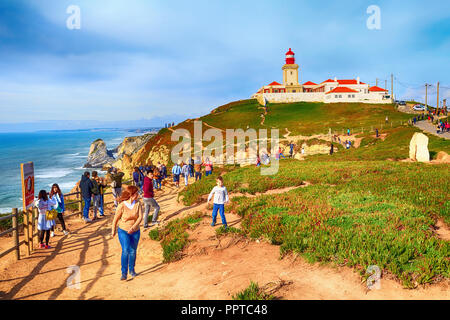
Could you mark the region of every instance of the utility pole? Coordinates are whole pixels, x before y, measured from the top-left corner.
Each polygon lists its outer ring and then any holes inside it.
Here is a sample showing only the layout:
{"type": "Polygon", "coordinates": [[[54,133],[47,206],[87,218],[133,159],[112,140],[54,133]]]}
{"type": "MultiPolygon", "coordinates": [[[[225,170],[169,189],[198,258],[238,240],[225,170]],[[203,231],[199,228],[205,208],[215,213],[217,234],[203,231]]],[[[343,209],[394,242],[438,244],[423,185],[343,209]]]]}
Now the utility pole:
{"type": "Polygon", "coordinates": [[[391,98],[392,100],[394,96],[393,91],[393,74],[391,74],[391,98]]]}
{"type": "Polygon", "coordinates": [[[384,89],[387,90],[387,81],[385,78],[385,84],[384,89]]]}
{"type": "Polygon", "coordinates": [[[437,115],[439,108],[439,80],[437,83],[437,100],[436,111],[436,115],[437,115]]]}
{"type": "Polygon", "coordinates": [[[378,86],[378,78],[376,78],[376,86],[378,86]]]}
{"type": "Polygon", "coordinates": [[[426,82],[425,87],[425,105],[427,109],[427,91],[428,85],[426,82]]]}

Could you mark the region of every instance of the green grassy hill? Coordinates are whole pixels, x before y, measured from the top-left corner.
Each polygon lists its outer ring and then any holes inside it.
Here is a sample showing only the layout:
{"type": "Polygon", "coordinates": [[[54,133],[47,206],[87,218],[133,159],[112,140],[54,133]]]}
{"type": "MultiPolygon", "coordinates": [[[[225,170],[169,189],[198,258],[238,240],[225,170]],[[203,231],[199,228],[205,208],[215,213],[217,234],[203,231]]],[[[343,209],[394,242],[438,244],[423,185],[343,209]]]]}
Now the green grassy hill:
{"type": "MultiPolygon", "coordinates": [[[[181,192],[182,201],[188,206],[200,201],[215,184],[215,177],[224,173],[225,184],[229,191],[252,194],[285,187],[298,186],[307,180],[311,185],[280,194],[264,195],[252,198],[246,197],[234,197],[226,210],[233,211],[242,217],[242,229],[219,229],[218,235],[229,232],[235,232],[251,239],[265,239],[280,247],[281,256],[291,252],[299,254],[309,261],[349,266],[360,272],[362,278],[367,278],[366,270],[369,265],[379,265],[383,275],[390,274],[401,282],[404,287],[413,288],[421,284],[438,282],[450,278],[450,242],[439,237],[434,228],[438,219],[448,226],[450,222],[450,200],[448,196],[450,173],[447,164],[435,165],[394,161],[409,158],[409,140],[418,129],[407,124],[412,115],[397,112],[393,105],[303,103],[269,104],[263,125],[261,115],[265,110],[254,100],[244,100],[227,104],[200,118],[184,121],[172,129],[184,128],[193,134],[193,120],[200,120],[204,122],[203,131],[210,129],[207,125],[221,129],[278,128],[281,135],[290,132],[290,137],[326,134],[331,127],[332,132],[342,134],[349,128],[361,141],[360,147],[347,150],[339,145],[338,152],[332,156],[325,154],[308,156],[305,161],[291,160],[281,160],[278,173],[268,176],[260,175],[260,168],[232,166],[215,169],[213,175],[191,185],[181,192]],[[375,138],[375,128],[384,138],[375,138]],[[386,115],[389,121],[386,125],[386,115]]],[[[430,155],[434,158],[439,151],[450,153],[450,142],[428,134],[430,155]]],[[[149,142],[153,145],[164,144],[170,147],[177,143],[170,141],[171,130],[163,129],[149,142]]],[[[307,143],[330,144],[318,137],[307,143]]]]}

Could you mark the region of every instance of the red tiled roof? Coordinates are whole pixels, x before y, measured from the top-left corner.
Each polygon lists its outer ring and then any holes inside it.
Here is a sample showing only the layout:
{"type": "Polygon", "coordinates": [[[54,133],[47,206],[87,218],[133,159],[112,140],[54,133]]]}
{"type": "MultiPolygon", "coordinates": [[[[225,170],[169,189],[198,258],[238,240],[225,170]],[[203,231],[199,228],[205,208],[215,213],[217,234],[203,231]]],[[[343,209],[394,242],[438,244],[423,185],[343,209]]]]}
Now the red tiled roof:
{"type": "Polygon", "coordinates": [[[369,88],[369,91],[380,92],[387,92],[388,90],[381,88],[377,86],[373,86],[369,88]]]}
{"type": "MultiPolygon", "coordinates": [[[[347,80],[337,80],[339,84],[348,84],[355,85],[359,84],[357,82],[357,80],[353,79],[349,79],[347,80]]],[[[360,81],[360,84],[366,84],[364,83],[360,81]]]]}
{"type": "Polygon", "coordinates": [[[316,83],[309,81],[307,82],[306,82],[302,85],[318,85],[316,83]]]}
{"type": "MultiPolygon", "coordinates": [[[[357,80],[353,79],[347,79],[339,80],[335,81],[331,79],[329,79],[324,81],[321,83],[332,82],[337,82],[341,85],[358,85],[357,80]]],[[[366,84],[364,83],[360,81],[360,84],[366,84]]]]}
{"type": "Polygon", "coordinates": [[[273,81],[273,82],[268,85],[270,86],[281,85],[281,84],[275,81],[273,81]]]}
{"type": "Polygon", "coordinates": [[[326,94],[333,93],[357,93],[358,91],[351,89],[347,87],[336,87],[336,88],[326,93],[326,94]]]}

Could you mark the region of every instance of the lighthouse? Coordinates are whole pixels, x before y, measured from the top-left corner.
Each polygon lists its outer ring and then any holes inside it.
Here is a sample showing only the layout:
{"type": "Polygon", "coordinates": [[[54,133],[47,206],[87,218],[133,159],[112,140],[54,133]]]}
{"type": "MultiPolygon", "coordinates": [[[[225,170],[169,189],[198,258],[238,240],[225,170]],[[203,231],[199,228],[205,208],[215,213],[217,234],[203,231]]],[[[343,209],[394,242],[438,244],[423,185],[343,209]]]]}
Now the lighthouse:
{"type": "Polygon", "coordinates": [[[295,54],[290,47],[285,56],[285,63],[282,68],[283,72],[283,84],[286,86],[287,92],[301,92],[303,91],[302,87],[299,83],[298,71],[299,67],[295,62],[295,54]]]}

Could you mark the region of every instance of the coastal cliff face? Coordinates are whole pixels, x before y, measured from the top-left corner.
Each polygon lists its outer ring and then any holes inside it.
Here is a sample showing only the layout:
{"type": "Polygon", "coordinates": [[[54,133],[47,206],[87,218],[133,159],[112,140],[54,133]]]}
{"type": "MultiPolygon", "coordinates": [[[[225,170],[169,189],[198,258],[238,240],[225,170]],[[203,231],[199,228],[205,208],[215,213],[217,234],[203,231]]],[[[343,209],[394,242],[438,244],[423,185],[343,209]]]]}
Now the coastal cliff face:
{"type": "Polygon", "coordinates": [[[91,144],[87,160],[87,163],[83,166],[86,168],[102,168],[104,165],[113,163],[115,160],[111,152],[108,151],[105,142],[101,139],[97,139],[91,144]]]}

